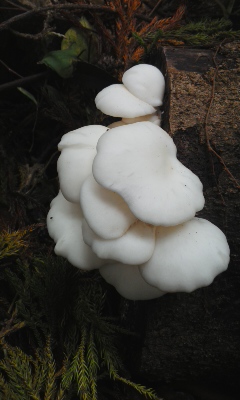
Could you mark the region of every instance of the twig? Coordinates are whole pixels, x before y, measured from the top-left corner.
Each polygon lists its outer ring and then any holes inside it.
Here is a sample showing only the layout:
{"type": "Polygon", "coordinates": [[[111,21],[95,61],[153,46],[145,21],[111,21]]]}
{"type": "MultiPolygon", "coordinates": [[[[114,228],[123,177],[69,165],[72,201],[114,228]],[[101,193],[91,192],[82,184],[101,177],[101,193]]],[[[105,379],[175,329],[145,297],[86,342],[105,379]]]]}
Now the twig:
{"type": "Polygon", "coordinates": [[[6,29],[8,29],[9,26],[14,23],[30,17],[38,14],[45,13],[48,11],[72,10],[76,11],[80,10],[101,11],[107,12],[115,14],[117,12],[116,11],[107,6],[92,5],[84,4],[57,4],[55,5],[37,8],[25,12],[21,14],[19,14],[5,21],[0,24],[0,31],[6,29]]]}
{"type": "Polygon", "coordinates": [[[238,189],[240,189],[240,185],[239,183],[228,168],[225,163],[221,156],[214,150],[210,142],[209,132],[208,128],[209,124],[208,124],[210,113],[213,103],[215,95],[216,79],[218,72],[218,66],[216,61],[216,57],[221,46],[223,42],[218,46],[218,47],[213,57],[213,62],[215,66],[215,71],[214,73],[212,87],[210,101],[205,120],[205,134],[207,146],[208,150],[214,154],[218,159],[222,165],[223,165],[224,169],[231,178],[235,184],[238,189]]]}
{"type": "MultiPolygon", "coordinates": [[[[12,0],[5,0],[8,4],[12,5],[16,10],[20,10],[27,11],[27,8],[24,7],[11,1],[12,0]]],[[[12,7],[11,10],[13,9],[12,7]]]]}
{"type": "Polygon", "coordinates": [[[17,36],[22,37],[27,39],[38,40],[42,39],[45,36],[50,33],[51,33],[51,28],[47,28],[49,29],[44,29],[40,32],[36,34],[30,34],[24,33],[11,29],[9,29],[10,32],[17,36]]]}
{"type": "Polygon", "coordinates": [[[49,72],[50,71],[46,71],[41,73],[40,73],[19,79],[13,81],[0,85],[0,92],[14,88],[20,86],[24,86],[24,85],[34,81],[38,80],[47,76],[49,72]]]}
{"type": "Polygon", "coordinates": [[[7,70],[20,78],[23,78],[22,75],[18,74],[17,72],[12,69],[6,64],[1,60],[0,61],[0,62],[7,70]]]}
{"type": "Polygon", "coordinates": [[[152,16],[152,15],[157,9],[162,1],[163,0],[159,0],[155,6],[154,7],[149,14],[149,17],[152,16]]]}

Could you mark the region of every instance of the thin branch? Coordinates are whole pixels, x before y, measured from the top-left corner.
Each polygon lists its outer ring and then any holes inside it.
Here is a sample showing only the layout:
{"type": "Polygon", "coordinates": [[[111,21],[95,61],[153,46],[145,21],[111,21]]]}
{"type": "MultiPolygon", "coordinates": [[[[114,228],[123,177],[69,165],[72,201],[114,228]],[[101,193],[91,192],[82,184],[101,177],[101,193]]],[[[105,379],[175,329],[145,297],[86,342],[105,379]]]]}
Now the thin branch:
{"type": "Polygon", "coordinates": [[[5,21],[0,24],[0,31],[3,30],[8,29],[9,26],[14,23],[33,16],[39,14],[45,13],[48,11],[52,11],[71,10],[76,11],[80,10],[101,11],[107,12],[115,14],[117,12],[116,11],[107,6],[92,5],[84,4],[57,4],[55,5],[37,8],[28,11],[21,14],[19,14],[5,21]]]}
{"type": "Polygon", "coordinates": [[[162,0],[159,0],[155,6],[154,7],[149,14],[149,17],[153,15],[152,14],[156,11],[160,4],[161,4],[162,0]]]}
{"type": "Polygon", "coordinates": [[[22,75],[18,74],[17,72],[12,69],[0,59],[0,62],[7,70],[20,78],[23,78],[22,75]]]}
{"type": "Polygon", "coordinates": [[[24,85],[35,81],[45,77],[48,75],[49,71],[45,71],[45,72],[40,73],[19,79],[13,81],[0,85],[0,92],[14,88],[18,87],[19,86],[24,86],[24,85]]]}
{"type": "MultiPolygon", "coordinates": [[[[11,5],[17,10],[27,11],[28,9],[24,7],[21,5],[15,3],[10,0],[5,0],[7,3],[11,5]]],[[[12,7],[11,10],[13,9],[12,7]]]]}
{"type": "MultiPolygon", "coordinates": [[[[24,33],[11,29],[9,29],[10,32],[17,36],[22,37],[27,39],[36,40],[40,40],[45,36],[51,33],[51,28],[47,28],[49,29],[44,29],[40,32],[36,34],[30,34],[24,33]]],[[[62,34],[61,37],[63,36],[62,34]]]]}

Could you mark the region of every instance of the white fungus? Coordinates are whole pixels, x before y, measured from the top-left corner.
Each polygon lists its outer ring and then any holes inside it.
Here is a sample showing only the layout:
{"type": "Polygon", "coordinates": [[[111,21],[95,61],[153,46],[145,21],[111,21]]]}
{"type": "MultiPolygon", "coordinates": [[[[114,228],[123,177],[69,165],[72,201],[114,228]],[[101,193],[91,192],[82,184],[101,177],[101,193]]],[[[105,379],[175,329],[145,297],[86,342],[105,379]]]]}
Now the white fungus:
{"type": "Polygon", "coordinates": [[[198,288],[211,284],[215,277],[227,268],[229,261],[229,247],[224,233],[209,221],[195,217],[196,212],[201,210],[204,205],[203,188],[199,178],[178,161],[176,154],[176,146],[168,134],[161,127],[158,107],[162,105],[165,85],[162,73],[156,68],[150,65],[143,64],[134,66],[123,74],[123,84],[112,85],[102,90],[95,99],[96,105],[105,114],[122,119],[107,127],[99,125],[90,125],[65,134],[59,144],[60,156],[58,162],[58,171],[61,190],[52,202],[47,221],[48,232],[56,243],[55,253],[64,257],[73,265],[84,270],[99,269],[102,276],[108,283],[112,284],[123,297],[132,300],[145,300],[160,297],[167,292],[190,292],[198,288]]]}
{"type": "Polygon", "coordinates": [[[108,131],[107,127],[99,125],[90,125],[65,134],[62,138],[58,146],[58,147],[61,152],[57,166],[59,178],[60,188],[65,198],[70,202],[79,203],[80,188],[85,179],[91,174],[93,160],[96,154],[96,147],[98,140],[104,132],[108,131]]]}
{"type": "Polygon", "coordinates": [[[132,225],[125,234],[118,238],[109,240],[103,239],[94,233],[84,220],[82,229],[83,231],[83,238],[86,244],[87,244],[91,247],[93,252],[101,259],[111,259],[122,263],[135,265],[143,263],[149,260],[154,251],[155,243],[155,229],[154,227],[143,223],[139,221],[132,225]]]}
{"type": "Polygon", "coordinates": [[[149,104],[136,97],[128,91],[124,85],[120,84],[114,84],[104,89],[97,95],[95,99],[96,107],[104,113],[111,116],[118,117],[133,118],[149,114],[155,113],[156,109],[149,104]]]}
{"type": "Polygon", "coordinates": [[[217,275],[226,270],[229,262],[229,247],[225,236],[221,230],[207,220],[194,217],[193,219],[175,227],[158,227],[156,230],[156,244],[154,254],[149,261],[140,266],[140,271],[146,282],[166,292],[191,292],[198,288],[208,286],[217,275]]]}
{"type": "Polygon", "coordinates": [[[98,142],[96,156],[93,163],[93,175],[97,182],[104,187],[117,193],[125,200],[133,214],[141,221],[155,225],[171,226],[179,224],[194,217],[195,213],[204,207],[204,199],[202,191],[202,185],[199,178],[177,160],[176,155],[176,147],[169,135],[161,128],[151,122],[139,122],[133,124],[114,128],[102,135],[98,142]]]}
{"type": "Polygon", "coordinates": [[[94,232],[102,238],[107,239],[115,239],[120,237],[128,230],[130,225],[136,221],[136,217],[132,213],[127,205],[121,197],[117,194],[100,186],[94,179],[92,175],[90,175],[83,184],[80,193],[80,201],[84,216],[88,224],[94,232]]]}
{"type": "Polygon", "coordinates": [[[127,299],[132,300],[147,300],[154,299],[160,297],[165,294],[165,293],[154,287],[150,285],[144,280],[139,272],[138,266],[129,265],[118,263],[106,265],[100,268],[99,271],[102,276],[109,284],[113,285],[120,294],[127,299]]]}
{"type": "Polygon", "coordinates": [[[145,64],[140,64],[133,67],[128,70],[123,74],[122,81],[124,85],[133,95],[154,107],[161,106],[165,90],[165,81],[163,76],[159,69],[151,65],[145,64]]]}
{"type": "Polygon", "coordinates": [[[55,241],[56,245],[54,250],[56,254],[66,258],[72,265],[84,270],[90,270],[98,268],[107,262],[100,259],[92,252],[91,248],[84,243],[82,235],[82,224],[83,216],[79,205],[68,202],[64,197],[60,191],[59,193],[52,201],[50,210],[47,217],[47,226],[50,237],[55,241]]]}

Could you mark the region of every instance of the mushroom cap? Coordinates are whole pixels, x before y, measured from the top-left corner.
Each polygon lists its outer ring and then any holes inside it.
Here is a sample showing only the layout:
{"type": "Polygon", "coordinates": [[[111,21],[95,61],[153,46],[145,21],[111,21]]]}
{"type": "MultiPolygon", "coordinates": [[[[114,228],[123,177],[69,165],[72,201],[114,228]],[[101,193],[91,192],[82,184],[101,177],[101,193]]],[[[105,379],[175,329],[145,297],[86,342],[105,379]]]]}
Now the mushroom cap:
{"type": "Polygon", "coordinates": [[[96,148],[96,145],[98,141],[102,134],[106,132],[108,129],[107,127],[100,125],[88,125],[69,132],[63,135],[58,145],[58,149],[61,151],[66,148],[74,146],[76,146],[79,148],[96,148]]]}
{"type": "Polygon", "coordinates": [[[121,237],[128,229],[130,225],[136,221],[136,217],[133,215],[128,206],[119,195],[100,186],[94,179],[91,174],[84,182],[81,188],[80,195],[80,202],[85,219],[92,230],[99,236],[105,239],[113,239],[121,237]]]}
{"type": "Polygon", "coordinates": [[[115,117],[133,118],[138,117],[144,115],[155,113],[156,109],[154,107],[131,94],[126,88],[123,84],[115,84],[105,88],[100,92],[98,94],[95,99],[96,107],[100,110],[105,114],[115,117]]]}
{"type": "Polygon", "coordinates": [[[163,75],[159,69],[151,65],[145,64],[139,64],[129,69],[123,74],[122,81],[124,85],[133,95],[154,107],[161,106],[163,100],[165,88],[165,81],[163,75]]]}
{"type": "Polygon", "coordinates": [[[141,221],[155,225],[169,226],[179,224],[192,218],[196,212],[202,209],[204,205],[204,199],[202,191],[202,184],[197,176],[179,162],[176,157],[176,147],[169,135],[161,128],[150,122],[140,122],[133,124],[114,128],[105,133],[98,141],[97,154],[93,163],[93,175],[97,182],[107,189],[117,193],[125,200],[133,214],[141,221]]]}
{"type": "Polygon", "coordinates": [[[131,300],[147,300],[154,299],[160,297],[165,294],[165,293],[154,287],[146,283],[139,272],[138,266],[133,265],[129,265],[118,263],[106,265],[100,268],[99,271],[103,278],[110,284],[114,286],[119,293],[121,295],[125,298],[131,300]]]}
{"type": "Polygon", "coordinates": [[[83,238],[86,244],[90,246],[95,254],[102,259],[109,259],[132,265],[140,264],[150,259],[154,251],[155,241],[155,228],[139,221],[133,224],[124,235],[116,239],[107,240],[103,239],[94,233],[84,219],[82,228],[83,238]]]}
{"type": "Polygon", "coordinates": [[[211,284],[215,277],[222,272],[226,270],[229,262],[229,247],[225,236],[220,229],[205,219],[193,218],[193,219],[175,227],[158,227],[156,230],[156,244],[154,253],[150,260],[139,267],[142,275],[146,282],[166,292],[191,292],[198,288],[211,284]]]}
{"type": "Polygon", "coordinates": [[[90,270],[95,269],[106,263],[106,261],[101,260],[92,252],[91,248],[84,243],[82,235],[82,224],[83,216],[79,205],[68,202],[64,197],[61,192],[52,200],[50,210],[47,217],[47,226],[50,237],[57,243],[54,250],[56,254],[64,257],[74,266],[84,270],[90,270]]]}
{"type": "Polygon", "coordinates": [[[89,125],[70,132],[64,135],[63,136],[58,146],[61,154],[58,160],[57,167],[60,184],[60,188],[65,198],[70,202],[79,203],[80,188],[83,182],[91,173],[93,160],[96,154],[96,147],[98,140],[101,136],[109,128],[99,125],[89,125]]]}

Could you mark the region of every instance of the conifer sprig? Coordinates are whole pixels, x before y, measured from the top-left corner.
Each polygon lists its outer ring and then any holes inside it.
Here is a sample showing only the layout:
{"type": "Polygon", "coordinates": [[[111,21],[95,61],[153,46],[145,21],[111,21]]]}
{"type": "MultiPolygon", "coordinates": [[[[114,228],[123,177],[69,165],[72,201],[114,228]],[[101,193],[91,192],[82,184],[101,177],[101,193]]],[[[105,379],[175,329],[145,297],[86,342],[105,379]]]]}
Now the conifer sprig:
{"type": "Polygon", "coordinates": [[[19,261],[14,268],[5,271],[5,277],[11,286],[17,313],[18,322],[24,322],[24,329],[28,331],[29,345],[21,341],[21,336],[16,332],[12,334],[11,343],[15,341],[15,345],[7,343],[7,337],[2,337],[1,345],[4,356],[0,361],[0,394],[8,395],[8,400],[71,400],[74,396],[78,396],[80,400],[97,400],[99,395],[99,380],[101,379],[108,383],[126,385],[140,393],[146,398],[154,400],[157,398],[153,391],[126,378],[120,352],[119,343],[127,331],[118,325],[116,319],[105,314],[107,298],[99,274],[94,272],[88,274],[78,271],[67,263],[58,258],[44,258],[35,259],[32,263],[19,261]]]}

